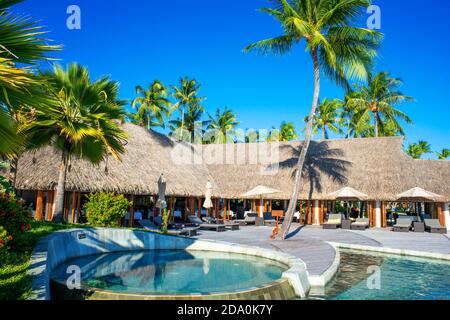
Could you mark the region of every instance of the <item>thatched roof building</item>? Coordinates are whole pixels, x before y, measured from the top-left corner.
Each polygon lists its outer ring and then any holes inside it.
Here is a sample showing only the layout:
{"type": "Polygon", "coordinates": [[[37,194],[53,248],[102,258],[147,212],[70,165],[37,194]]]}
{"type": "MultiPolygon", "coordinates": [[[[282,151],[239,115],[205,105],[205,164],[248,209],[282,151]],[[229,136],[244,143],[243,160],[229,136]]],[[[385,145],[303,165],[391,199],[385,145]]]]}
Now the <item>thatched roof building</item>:
{"type": "MultiPolygon", "coordinates": [[[[195,146],[177,142],[163,135],[129,124],[124,124],[125,129],[130,135],[125,154],[121,162],[112,159],[98,166],[94,166],[82,160],[74,160],[68,174],[66,187],[68,191],[86,192],[101,191],[112,191],[125,194],[146,195],[157,195],[157,180],[162,172],[167,180],[167,195],[200,197],[204,195],[206,182],[210,181],[213,185],[213,196],[230,199],[238,199],[243,194],[257,185],[263,185],[283,191],[267,197],[274,199],[289,199],[292,191],[295,168],[301,142],[212,145],[195,146]]],[[[351,187],[368,195],[370,200],[395,201],[397,195],[414,187],[419,187],[446,197],[446,201],[450,201],[450,161],[413,160],[402,151],[403,138],[397,137],[385,138],[313,141],[304,173],[304,184],[300,194],[301,199],[327,200],[329,194],[347,186],[351,187]]],[[[56,184],[60,157],[50,146],[24,155],[20,158],[17,175],[16,188],[24,190],[52,190],[56,184]]]]}

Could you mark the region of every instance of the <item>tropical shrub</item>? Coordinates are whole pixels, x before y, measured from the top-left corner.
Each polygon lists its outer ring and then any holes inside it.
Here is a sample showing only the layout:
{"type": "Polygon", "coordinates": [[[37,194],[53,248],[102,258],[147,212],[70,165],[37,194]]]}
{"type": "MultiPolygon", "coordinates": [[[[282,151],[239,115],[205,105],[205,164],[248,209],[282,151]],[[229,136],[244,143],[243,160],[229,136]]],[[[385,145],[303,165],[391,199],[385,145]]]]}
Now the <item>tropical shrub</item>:
{"type": "Polygon", "coordinates": [[[22,234],[30,229],[30,223],[32,219],[32,215],[30,210],[24,206],[25,202],[22,200],[18,200],[14,195],[8,194],[0,194],[0,225],[7,233],[10,237],[10,241],[14,241],[16,239],[22,234]]]}
{"type": "Polygon", "coordinates": [[[120,225],[120,221],[126,216],[127,210],[132,204],[122,195],[117,195],[113,193],[93,193],[88,196],[88,202],[84,206],[88,222],[93,226],[110,227],[116,227],[120,225]]]}
{"type": "Polygon", "coordinates": [[[170,211],[169,211],[166,209],[164,209],[162,215],[162,233],[167,234],[168,232],[169,219],[170,211]]]}
{"type": "Polygon", "coordinates": [[[6,251],[8,247],[8,245],[12,238],[2,226],[0,226],[0,262],[3,261],[4,258],[6,254],[6,251]]]}

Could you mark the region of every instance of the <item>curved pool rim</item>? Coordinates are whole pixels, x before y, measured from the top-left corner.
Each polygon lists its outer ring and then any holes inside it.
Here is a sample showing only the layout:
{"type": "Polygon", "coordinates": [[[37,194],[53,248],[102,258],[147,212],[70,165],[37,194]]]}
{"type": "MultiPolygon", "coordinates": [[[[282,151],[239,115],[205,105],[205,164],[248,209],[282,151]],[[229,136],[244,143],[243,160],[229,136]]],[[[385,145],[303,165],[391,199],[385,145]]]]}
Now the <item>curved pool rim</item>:
{"type": "MultiPolygon", "coordinates": [[[[254,288],[255,297],[259,299],[263,298],[262,291],[267,292],[269,287],[282,284],[284,286],[288,283],[297,297],[304,298],[308,295],[310,289],[309,276],[305,264],[301,259],[285,253],[272,250],[211,240],[202,240],[161,234],[152,232],[137,230],[101,228],[91,228],[87,229],[77,229],[58,231],[42,240],[36,247],[32,255],[32,261],[29,272],[34,277],[33,284],[33,293],[30,299],[51,300],[50,281],[50,276],[54,268],[68,260],[85,256],[108,253],[127,252],[151,250],[175,250],[198,251],[212,251],[241,254],[264,258],[286,265],[287,270],[282,275],[280,280],[259,288],[254,288]]],[[[246,292],[246,298],[250,298],[248,289],[238,292],[226,292],[220,295],[233,293],[237,297],[246,292]]],[[[207,296],[193,294],[183,298],[195,298],[214,299],[213,295],[207,296]]],[[[151,295],[146,297],[150,299],[151,295]]]]}

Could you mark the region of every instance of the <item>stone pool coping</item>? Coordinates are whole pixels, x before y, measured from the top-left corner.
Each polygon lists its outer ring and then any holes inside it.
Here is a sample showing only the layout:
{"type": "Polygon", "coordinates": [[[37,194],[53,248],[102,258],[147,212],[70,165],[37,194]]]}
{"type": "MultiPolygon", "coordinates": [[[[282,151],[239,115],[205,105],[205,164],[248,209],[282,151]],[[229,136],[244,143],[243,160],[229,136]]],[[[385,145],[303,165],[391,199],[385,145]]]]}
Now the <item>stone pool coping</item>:
{"type": "Polygon", "coordinates": [[[332,242],[327,242],[335,248],[338,253],[339,248],[352,250],[359,251],[373,252],[377,253],[392,254],[400,256],[409,257],[427,258],[431,259],[436,260],[450,261],[450,255],[448,254],[420,251],[404,249],[391,248],[387,247],[378,247],[362,245],[358,245],[342,243],[332,242]]]}
{"type": "Polygon", "coordinates": [[[199,251],[215,251],[251,255],[273,260],[286,265],[289,269],[282,274],[282,279],[287,279],[297,295],[303,298],[307,296],[311,286],[305,263],[297,257],[285,253],[263,248],[211,240],[200,240],[189,238],[166,235],[146,231],[122,229],[91,228],[87,229],[75,229],[59,231],[41,240],[36,246],[31,257],[31,262],[28,272],[33,278],[31,300],[50,300],[49,284],[50,274],[55,267],[66,260],[89,255],[113,252],[120,252],[150,250],[176,250],[199,251]]]}

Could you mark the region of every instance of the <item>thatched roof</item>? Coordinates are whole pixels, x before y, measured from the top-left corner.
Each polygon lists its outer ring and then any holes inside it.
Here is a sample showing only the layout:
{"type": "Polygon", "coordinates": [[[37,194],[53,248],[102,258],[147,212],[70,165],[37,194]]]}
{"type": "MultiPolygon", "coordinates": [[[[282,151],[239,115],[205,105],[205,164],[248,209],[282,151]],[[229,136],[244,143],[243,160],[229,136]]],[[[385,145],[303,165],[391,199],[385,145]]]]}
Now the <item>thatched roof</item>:
{"type": "MultiPolygon", "coordinates": [[[[108,162],[108,172],[105,172],[105,162],[96,167],[82,160],[73,161],[67,180],[67,190],[87,192],[96,191],[113,191],[127,194],[146,195],[156,195],[158,191],[157,182],[161,172],[167,181],[167,194],[177,196],[205,196],[205,184],[209,181],[213,184],[212,197],[234,198],[239,199],[246,192],[259,185],[270,187],[282,192],[264,197],[270,199],[289,199],[292,191],[296,163],[302,142],[276,143],[260,143],[194,146],[178,143],[163,135],[126,123],[123,128],[131,134],[121,163],[111,158],[108,162]]],[[[304,183],[300,193],[300,198],[326,200],[328,195],[337,190],[350,186],[362,193],[367,194],[370,200],[395,201],[397,195],[417,186],[445,197],[446,201],[450,201],[450,161],[413,160],[402,151],[403,138],[398,137],[384,138],[333,140],[312,142],[304,175],[304,183]]],[[[26,154],[20,159],[17,178],[17,188],[27,190],[52,190],[56,184],[60,157],[50,146],[38,151],[26,154]]]]}
{"type": "MultiPolygon", "coordinates": [[[[204,165],[175,164],[172,160],[172,155],[181,154],[191,155],[191,145],[177,144],[166,136],[131,124],[124,124],[124,128],[129,134],[129,141],[125,147],[126,151],[120,162],[111,157],[105,162],[98,165],[93,165],[83,160],[72,160],[71,169],[67,176],[66,190],[86,192],[108,191],[126,194],[145,195],[158,195],[158,180],[163,173],[167,184],[167,194],[177,196],[200,196],[204,194],[206,184],[209,180],[213,181],[204,165]]],[[[39,150],[27,153],[20,158],[16,185],[17,189],[30,190],[53,190],[57,182],[59,165],[61,157],[50,146],[39,150]]],[[[177,158],[182,162],[183,158],[177,158]]]]}

